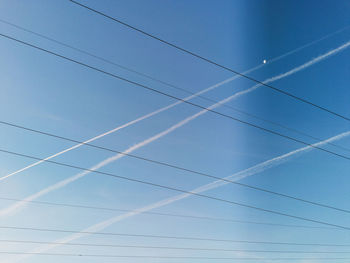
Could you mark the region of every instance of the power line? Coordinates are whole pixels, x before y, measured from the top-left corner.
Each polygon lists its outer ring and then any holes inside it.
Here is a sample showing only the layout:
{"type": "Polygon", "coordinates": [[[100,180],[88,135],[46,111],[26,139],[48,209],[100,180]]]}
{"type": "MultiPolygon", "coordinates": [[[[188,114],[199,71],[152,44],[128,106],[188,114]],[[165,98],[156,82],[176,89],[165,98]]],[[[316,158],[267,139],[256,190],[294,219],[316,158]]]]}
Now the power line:
{"type": "MultiPolygon", "coordinates": [[[[128,79],[121,77],[117,75],[98,68],[84,63],[70,58],[51,51],[29,43],[12,37],[4,34],[0,33],[0,36],[33,48],[61,58],[96,71],[112,77],[126,82],[134,85],[151,91],[185,103],[213,113],[230,119],[238,122],[258,129],[281,137],[315,148],[328,153],[345,159],[350,160],[350,157],[340,154],[334,152],[311,144],[303,141],[283,134],[243,120],[234,117],[211,109],[205,107],[169,94],[150,87],[128,79]]],[[[0,123],[5,123],[4,121],[0,123]]]]}
{"type": "Polygon", "coordinates": [[[140,33],[147,36],[159,41],[165,44],[197,58],[216,66],[238,75],[259,84],[277,92],[281,94],[286,95],[304,103],[312,106],[348,121],[350,121],[350,118],[319,105],[307,100],[288,92],[272,86],[256,79],[247,75],[220,64],[214,61],[204,57],[186,49],[167,41],[156,36],[152,34],[146,32],[127,23],[106,14],[102,12],[85,5],[73,0],[68,0],[77,5],[93,12],[127,27],[140,33]]]}
{"type": "MultiPolygon", "coordinates": [[[[276,122],[269,120],[263,118],[258,116],[229,105],[223,104],[216,100],[200,95],[195,95],[197,94],[188,90],[169,83],[128,67],[92,53],[73,46],[56,39],[47,36],[2,19],[0,19],[0,22],[11,26],[44,39],[63,46],[94,58],[109,64],[149,79],[167,86],[184,92],[188,94],[193,95],[207,101],[214,103],[219,103],[223,107],[228,108],[240,113],[276,126],[295,133],[312,139],[317,141],[321,141],[321,139],[298,130],[276,122]]],[[[346,30],[350,28],[350,26],[347,26],[323,37],[300,47],[292,50],[287,53],[271,59],[266,63],[269,64],[298,51],[299,51],[316,43],[346,30]]],[[[346,151],[350,151],[348,148],[330,142],[326,144],[328,144],[338,148],[346,151]]],[[[259,65],[245,72],[251,72],[263,66],[259,65]]]]}
{"type": "Polygon", "coordinates": [[[111,244],[82,243],[56,242],[37,241],[29,240],[0,240],[1,243],[5,243],[28,244],[33,244],[56,245],[74,246],[91,247],[100,247],[121,248],[125,248],[148,249],[154,249],[175,250],[179,250],[202,251],[211,251],[232,252],[255,253],[281,253],[302,254],[350,254],[350,251],[317,251],[295,250],[270,250],[248,249],[237,249],[215,248],[191,247],[184,247],[162,246],[157,246],[135,245],[111,244]]]}
{"type": "Polygon", "coordinates": [[[255,206],[233,201],[228,200],[216,197],[210,196],[195,192],[188,191],[173,187],[159,184],[151,182],[118,175],[110,173],[89,169],[74,165],[53,161],[40,158],[32,156],[5,150],[1,149],[0,148],[0,152],[2,152],[14,155],[28,158],[42,161],[62,166],[86,171],[108,176],[128,181],[142,184],[160,188],[174,191],[191,195],[200,197],[233,205],[239,206],[252,209],[259,211],[278,215],[295,219],[306,221],[320,224],[330,226],[347,230],[350,230],[350,227],[335,224],[317,220],[307,218],[273,210],[262,208],[255,206]]]}
{"type": "Polygon", "coordinates": [[[274,258],[244,257],[245,258],[239,257],[212,257],[190,256],[160,256],[138,255],[119,255],[97,254],[65,253],[53,253],[31,252],[16,252],[0,251],[0,254],[17,255],[25,255],[48,256],[52,256],[75,257],[87,257],[110,258],[127,258],[150,259],[194,259],[217,260],[279,260],[277,261],[284,260],[349,260],[350,258],[293,258],[289,258],[291,257],[286,258],[280,257],[282,258],[274,258]]]}
{"type": "Polygon", "coordinates": [[[211,178],[225,182],[230,183],[243,187],[263,192],[302,202],[313,205],[346,213],[350,213],[350,210],[345,209],[312,201],[297,197],[262,188],[242,183],[219,177],[206,173],[182,167],[176,165],[147,158],[119,151],[104,147],[97,146],[92,144],[86,143],[57,135],[21,126],[14,124],[8,122],[0,121],[0,124],[3,124],[22,129],[33,132],[52,137],[84,145],[103,150],[124,155],[130,157],[140,160],[145,161],[156,164],[191,173],[206,177],[211,178]]]}
{"type": "Polygon", "coordinates": [[[242,240],[223,239],[213,238],[208,238],[185,236],[156,235],[140,234],[123,233],[107,232],[101,232],[79,231],[61,229],[43,228],[28,227],[6,226],[1,226],[0,224],[0,229],[15,230],[33,231],[42,232],[65,233],[76,233],[97,235],[116,236],[128,237],[151,238],[167,239],[182,240],[205,241],[213,242],[234,243],[256,244],[275,245],[307,246],[332,247],[350,247],[350,244],[313,243],[307,243],[285,242],[264,241],[242,240]]]}
{"type": "Polygon", "coordinates": [[[271,226],[282,227],[296,228],[319,229],[323,229],[334,230],[338,228],[323,227],[319,226],[296,225],[292,224],[285,224],[265,222],[251,221],[235,219],[227,218],[213,217],[205,216],[189,215],[169,213],[154,212],[146,211],[139,211],[136,209],[124,209],[107,207],[93,206],[72,204],[51,202],[43,201],[37,201],[21,199],[14,198],[0,197],[0,200],[12,201],[44,205],[75,208],[90,209],[97,210],[123,212],[139,212],[143,214],[172,217],[183,218],[198,219],[202,220],[217,221],[231,223],[237,223],[250,224],[271,226]]]}

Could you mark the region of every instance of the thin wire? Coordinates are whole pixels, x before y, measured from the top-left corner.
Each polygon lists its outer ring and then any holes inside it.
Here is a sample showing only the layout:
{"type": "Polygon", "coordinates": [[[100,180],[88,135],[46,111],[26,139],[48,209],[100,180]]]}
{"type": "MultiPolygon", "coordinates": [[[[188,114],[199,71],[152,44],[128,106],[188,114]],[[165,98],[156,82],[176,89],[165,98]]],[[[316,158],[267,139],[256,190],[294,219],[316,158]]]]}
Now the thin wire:
{"type": "MultiPolygon", "coordinates": [[[[170,87],[184,92],[191,95],[195,95],[200,98],[207,101],[218,104],[223,107],[228,108],[240,113],[248,116],[265,122],[295,133],[312,139],[317,141],[321,141],[321,139],[298,130],[264,118],[258,116],[228,105],[219,102],[219,101],[200,95],[196,95],[195,93],[161,80],[153,77],[120,64],[86,51],[63,42],[20,26],[2,19],[0,19],[0,22],[11,26],[26,32],[37,36],[63,46],[71,49],[99,60],[117,67],[121,68],[125,70],[136,74],[170,87]]],[[[299,51],[316,43],[346,30],[350,28],[350,26],[347,26],[323,37],[300,47],[290,51],[282,55],[269,60],[266,64],[270,64],[278,60],[291,54],[299,51]]],[[[350,151],[350,149],[334,143],[328,142],[327,144],[331,145],[338,148],[346,151],[350,151]]],[[[261,65],[254,68],[254,70],[262,66],[261,65]]]]}
{"type": "Polygon", "coordinates": [[[174,44],[162,39],[158,37],[133,26],[99,11],[90,7],[73,0],[67,0],[77,5],[93,12],[116,22],[136,31],[154,39],[188,54],[198,58],[211,64],[231,72],[236,74],[247,79],[273,90],[279,93],[286,95],[304,103],[308,104],[321,110],[346,120],[350,122],[350,118],[335,112],[329,109],[319,105],[307,100],[288,92],[272,86],[256,79],[225,66],[222,65],[214,61],[197,54],[174,44]]]}
{"type": "Polygon", "coordinates": [[[54,256],[77,257],[88,257],[111,258],[127,258],[150,259],[194,259],[217,260],[346,260],[350,259],[350,258],[289,258],[258,258],[248,257],[243,258],[235,257],[211,257],[189,256],[160,256],[138,255],[119,255],[97,254],[84,254],[76,253],[78,254],[68,253],[52,253],[30,252],[16,252],[0,251],[0,254],[17,255],[27,255],[50,256],[54,256]]]}
{"type": "Polygon", "coordinates": [[[194,192],[188,191],[173,187],[159,184],[151,182],[141,180],[127,177],[105,172],[94,170],[73,165],[44,159],[28,155],[18,153],[1,149],[0,148],[0,152],[2,152],[14,155],[28,158],[42,161],[62,166],[86,171],[108,176],[132,182],[134,182],[160,188],[174,191],[204,198],[229,204],[243,207],[278,215],[295,219],[316,223],[343,229],[350,230],[350,227],[340,225],[303,217],[285,213],[273,210],[262,208],[255,206],[233,201],[228,200],[216,197],[206,195],[194,192]]]}
{"type": "Polygon", "coordinates": [[[247,249],[249,250],[243,249],[236,249],[214,248],[190,247],[184,247],[162,246],[157,246],[135,245],[130,245],[108,244],[84,243],[47,242],[43,241],[23,240],[0,240],[0,242],[5,243],[28,244],[34,244],[57,245],[77,246],[88,247],[102,247],[121,248],[125,248],[148,249],[155,249],[176,250],[180,250],[203,251],[211,251],[232,252],[255,253],[281,253],[304,254],[349,254],[350,251],[319,251],[281,250],[265,250],[247,249]]]}
{"type": "Polygon", "coordinates": [[[67,233],[76,233],[98,235],[115,236],[132,237],[153,238],[166,239],[185,240],[206,241],[213,242],[236,243],[256,244],[277,245],[305,246],[335,247],[350,247],[350,244],[311,243],[306,243],[284,242],[262,241],[241,240],[223,239],[211,238],[207,238],[184,236],[157,235],[137,234],[124,233],[106,232],[99,232],[79,231],[59,229],[45,228],[24,227],[8,226],[1,226],[0,224],[0,229],[15,230],[33,231],[42,232],[67,233]]]}
{"type": "Polygon", "coordinates": [[[258,225],[262,225],[282,227],[302,228],[315,229],[319,229],[338,230],[337,228],[323,227],[319,226],[315,226],[297,225],[287,224],[273,223],[252,221],[231,219],[227,218],[223,218],[203,216],[188,215],[168,213],[153,212],[145,211],[134,209],[135,210],[127,209],[113,208],[93,206],[82,205],[62,203],[56,203],[44,201],[33,201],[23,199],[0,197],[0,200],[13,201],[20,202],[37,204],[42,205],[50,205],[55,206],[76,208],[89,209],[106,211],[129,212],[139,212],[143,214],[155,215],[160,216],[175,217],[206,220],[236,223],[253,224],[258,225]]]}
{"type": "Polygon", "coordinates": [[[2,124],[22,129],[33,132],[52,137],[84,145],[103,150],[124,155],[130,157],[144,161],[150,162],[155,164],[164,166],[183,171],[218,180],[255,190],[271,194],[298,201],[325,208],[334,210],[346,213],[350,213],[350,210],[345,209],[308,200],[281,193],[250,185],[230,180],[194,170],[167,163],[127,153],[116,150],[114,150],[104,147],[97,146],[93,144],[86,143],[65,137],[60,136],[53,134],[21,126],[14,124],[8,122],[0,121],[0,124],[2,124]]]}
{"type": "MultiPolygon", "coordinates": [[[[133,81],[103,70],[87,64],[78,61],[59,54],[37,46],[21,40],[12,37],[4,34],[0,33],[0,37],[1,36],[8,39],[28,46],[47,53],[61,58],[77,64],[107,75],[126,82],[134,85],[154,92],[182,102],[205,110],[219,115],[247,125],[261,130],[284,138],[315,148],[328,153],[345,159],[350,160],[350,157],[340,154],[334,152],[311,144],[303,141],[280,133],[260,126],[249,122],[245,121],[239,119],[223,113],[207,108],[198,104],[193,103],[172,95],[166,93],[147,86],[133,81]]],[[[0,122],[4,124],[7,122],[0,122]]],[[[10,126],[16,126],[15,124],[10,126]]]]}

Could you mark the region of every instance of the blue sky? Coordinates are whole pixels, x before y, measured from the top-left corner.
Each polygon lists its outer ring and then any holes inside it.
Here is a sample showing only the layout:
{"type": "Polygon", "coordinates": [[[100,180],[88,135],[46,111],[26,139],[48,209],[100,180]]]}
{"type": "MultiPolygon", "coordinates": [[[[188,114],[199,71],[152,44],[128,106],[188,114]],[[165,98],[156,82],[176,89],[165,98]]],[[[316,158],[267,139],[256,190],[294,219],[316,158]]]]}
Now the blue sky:
{"type": "MultiPolygon", "coordinates": [[[[81,2],[167,40],[241,72],[262,64],[263,59],[269,60],[348,26],[350,4],[346,1],[309,1],[302,3],[291,1],[116,1],[81,1],[81,2]]],[[[173,103],[172,99],[148,91],[5,39],[0,39],[1,73],[0,120],[83,141],[173,103]]],[[[1,1],[0,19],[10,22],[69,44],[190,91],[197,92],[233,76],[228,72],[190,56],[81,8],[67,1],[16,1],[1,1]]],[[[171,133],[137,150],[133,154],[224,177],[302,147],[296,143],[213,114],[207,113],[171,133]]],[[[103,232],[112,232],[280,242],[350,244],[349,236],[346,230],[311,228],[295,228],[143,215],[130,217],[107,227],[103,232]]],[[[348,178],[349,161],[313,149],[281,164],[241,180],[245,183],[314,201],[349,209],[348,178]]],[[[37,199],[43,201],[132,209],[137,209],[174,196],[178,193],[95,174],[89,175],[37,199]]],[[[350,130],[348,122],[276,93],[264,87],[227,103],[233,107],[324,139],[350,130]]],[[[349,117],[349,47],[297,73],[272,83],[272,85],[349,117]]],[[[13,226],[81,230],[123,213],[28,204],[13,214],[0,216],[0,226],[13,226]]],[[[254,191],[230,184],[207,191],[208,195],[309,218],[349,226],[349,215],[254,191]]],[[[158,212],[227,218],[250,221],[311,226],[319,225],[196,197],[190,197],[152,211],[158,212]]],[[[95,141],[96,145],[123,151],[200,111],[191,106],[183,104],[95,141]]],[[[102,171],[188,190],[210,183],[211,179],[125,157],[103,167],[102,171]]],[[[0,197],[23,199],[81,171],[49,164],[41,164],[0,182],[0,197]]],[[[332,251],[345,251],[350,248],[336,248],[301,246],[281,246],[119,237],[89,235],[71,242],[86,243],[223,248],[232,249],[332,251]]],[[[102,248],[59,246],[47,252],[56,253],[179,256],[238,257],[306,257],[295,262],[314,262],[307,257],[339,257],[337,254],[294,254],[185,251],[152,249],[102,248]]],[[[40,46],[179,97],[186,98],[187,94],[48,41],[0,22],[0,32],[40,46]]],[[[2,125],[0,129],[1,148],[43,158],[70,147],[72,143],[2,125]]],[[[350,28],[249,74],[262,81],[297,67],[348,42],[350,37],[350,28]]],[[[90,168],[114,154],[84,146],[58,157],[53,160],[90,168]]],[[[6,230],[0,229],[1,239],[51,241],[65,237],[69,234],[6,230]]],[[[237,79],[205,94],[210,99],[221,100],[256,84],[244,79],[237,79]]],[[[0,153],[0,175],[4,176],[32,163],[32,160],[0,153]]],[[[218,111],[311,143],[318,142],[220,106],[218,111]]],[[[31,251],[39,245],[2,243],[1,251],[31,251]]],[[[35,256],[26,258],[20,262],[63,262],[61,257],[35,256]]],[[[67,258],[66,262],[101,262],[98,258],[67,258]]],[[[15,262],[18,256],[0,254],[1,262],[15,262]]],[[[123,259],[123,262],[162,262],[166,260],[123,259]]],[[[346,138],[334,143],[350,149],[350,139],[346,138]]],[[[15,203],[8,201],[0,201],[0,212],[15,203]]],[[[326,144],[327,149],[346,155],[347,151],[326,144]]],[[[192,101],[208,108],[212,103],[196,98],[192,101]]],[[[115,262],[119,259],[105,259],[104,262],[115,262]]],[[[183,262],[200,262],[200,260],[183,260],[183,262]]]]}

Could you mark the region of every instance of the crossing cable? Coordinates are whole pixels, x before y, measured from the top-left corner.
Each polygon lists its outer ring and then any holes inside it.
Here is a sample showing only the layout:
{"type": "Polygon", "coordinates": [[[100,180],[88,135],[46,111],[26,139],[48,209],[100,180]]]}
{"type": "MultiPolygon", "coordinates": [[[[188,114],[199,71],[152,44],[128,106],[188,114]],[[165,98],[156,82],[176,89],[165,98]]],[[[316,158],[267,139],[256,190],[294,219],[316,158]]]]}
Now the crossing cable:
{"type": "MultiPolygon", "coordinates": [[[[13,127],[40,134],[76,143],[81,144],[98,149],[120,154],[140,160],[145,161],[159,165],[183,171],[214,179],[233,184],[250,189],[259,191],[278,196],[313,205],[346,213],[350,213],[350,210],[329,205],[318,202],[312,201],[297,197],[281,193],[274,191],[251,185],[219,177],[206,173],[182,167],[172,164],[165,162],[155,160],[128,153],[88,143],[49,133],[34,129],[29,128],[15,124],[3,121],[0,121],[0,124],[2,124],[13,127]]],[[[309,146],[320,148],[311,144],[309,146]]],[[[347,156],[346,158],[350,160],[347,156]]]]}
{"type": "Polygon", "coordinates": [[[350,227],[331,223],[314,219],[307,218],[273,210],[259,207],[243,203],[206,195],[199,193],[185,190],[169,186],[159,184],[151,182],[123,176],[91,169],[85,168],[79,166],[58,162],[44,159],[28,155],[0,149],[0,153],[1,152],[23,157],[42,161],[62,166],[95,173],[112,177],[132,182],[134,182],[155,187],[174,191],[186,194],[200,197],[229,204],[243,207],[248,208],[259,211],[278,215],[291,218],[324,225],[338,228],[348,230],[350,230],[350,227]]]}
{"type": "MultiPolygon", "coordinates": [[[[193,92],[170,83],[133,69],[100,56],[94,54],[58,40],[36,32],[5,20],[1,19],[0,18],[0,22],[11,26],[23,31],[68,48],[91,57],[133,73],[149,79],[164,85],[181,91],[191,95],[195,95],[197,97],[210,102],[218,104],[222,107],[228,108],[235,111],[250,117],[273,125],[295,133],[303,136],[317,141],[321,141],[321,139],[298,130],[279,123],[274,121],[269,120],[248,112],[244,111],[232,106],[225,104],[221,103],[218,101],[202,95],[197,95],[193,92]]],[[[350,28],[350,25],[345,27],[314,41],[300,47],[292,50],[284,54],[271,59],[265,64],[270,64],[279,59],[287,56],[295,52],[299,51],[316,43],[346,30],[350,28]]],[[[350,151],[350,149],[340,145],[330,142],[326,143],[342,150],[350,151]]],[[[263,66],[259,65],[245,72],[251,72],[263,66]]]]}
{"type": "Polygon", "coordinates": [[[76,5],[84,8],[95,13],[111,20],[127,27],[142,34],[152,38],[165,44],[197,58],[204,61],[238,75],[256,83],[266,87],[279,93],[290,97],[299,101],[317,108],[321,110],[348,121],[350,121],[350,118],[324,107],[305,99],[288,92],[272,86],[247,75],[242,73],[220,64],[214,61],[204,57],[186,49],[158,37],[152,34],[146,32],[129,24],[90,7],[73,0],[67,0],[76,5]]]}
{"type": "Polygon", "coordinates": [[[121,233],[111,232],[102,232],[82,231],[78,231],[62,229],[42,228],[32,227],[28,227],[8,226],[0,225],[0,229],[14,230],[33,231],[40,232],[63,233],[69,233],[76,234],[74,233],[84,234],[88,234],[100,236],[116,236],[127,237],[148,238],[180,240],[204,241],[213,242],[233,243],[252,244],[276,245],[305,246],[328,247],[350,247],[350,244],[323,243],[308,243],[286,242],[265,241],[247,240],[242,240],[224,239],[203,237],[185,236],[158,235],[142,234],[121,233]]]}
{"type": "Polygon", "coordinates": [[[350,258],[346,258],[342,257],[334,258],[293,258],[290,257],[286,258],[282,257],[278,258],[274,258],[244,257],[245,258],[239,257],[213,257],[191,256],[160,256],[138,255],[120,255],[98,254],[87,254],[75,253],[77,254],[71,253],[55,253],[33,252],[18,252],[0,251],[0,254],[15,255],[19,255],[52,256],[75,257],[87,257],[110,258],[126,258],[149,259],[193,259],[216,260],[274,260],[278,261],[285,260],[340,260],[349,260],[350,258]]]}
{"type": "Polygon", "coordinates": [[[297,250],[277,250],[245,249],[237,249],[215,248],[191,247],[185,247],[163,246],[134,245],[114,244],[107,244],[85,243],[56,242],[37,241],[31,240],[13,240],[1,239],[0,243],[30,244],[53,245],[57,245],[89,247],[98,247],[121,248],[149,249],[174,250],[178,250],[201,251],[210,251],[231,252],[254,253],[275,253],[308,254],[350,254],[350,251],[319,251],[297,250]]]}
{"type": "Polygon", "coordinates": [[[202,220],[217,221],[231,223],[239,223],[248,224],[261,225],[281,227],[296,228],[317,229],[338,230],[337,228],[314,226],[301,225],[287,224],[275,223],[265,222],[251,221],[235,219],[227,218],[214,217],[183,214],[165,213],[157,212],[143,211],[135,209],[134,210],[130,209],[124,209],[107,207],[93,206],[83,205],[52,202],[21,199],[16,198],[0,197],[0,200],[20,202],[27,203],[42,205],[54,206],[74,208],[89,209],[103,211],[126,212],[139,212],[143,214],[152,215],[172,217],[181,218],[198,219],[202,220]]]}
{"type": "Polygon", "coordinates": [[[11,40],[36,49],[69,61],[96,71],[112,77],[126,82],[134,85],[154,92],[182,102],[199,108],[230,119],[241,123],[261,130],[302,144],[315,148],[328,153],[345,159],[350,160],[350,157],[322,148],[292,137],[283,134],[263,127],[231,116],[194,103],[166,93],[150,87],[119,76],[115,74],[111,73],[90,65],[84,63],[70,58],[40,47],[18,39],[12,37],[1,33],[0,34],[1,37],[11,40]]]}

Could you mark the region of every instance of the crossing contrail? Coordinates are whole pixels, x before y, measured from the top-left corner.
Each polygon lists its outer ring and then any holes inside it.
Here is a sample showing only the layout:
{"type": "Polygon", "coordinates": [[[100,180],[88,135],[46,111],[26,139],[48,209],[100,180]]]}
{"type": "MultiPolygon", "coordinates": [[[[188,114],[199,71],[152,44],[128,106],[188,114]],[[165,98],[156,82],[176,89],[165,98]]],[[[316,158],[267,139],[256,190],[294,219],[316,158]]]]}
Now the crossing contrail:
{"type": "MultiPolygon", "coordinates": [[[[190,116],[167,129],[129,148],[123,152],[128,154],[140,148],[145,146],[154,141],[159,139],[181,127],[191,121],[208,112],[208,110],[212,110],[220,106],[241,96],[251,92],[258,88],[262,84],[257,84],[250,88],[236,93],[191,116],[190,116]]],[[[92,171],[84,171],[54,184],[38,192],[27,197],[22,201],[20,201],[4,209],[0,210],[0,216],[4,216],[10,214],[12,214],[19,209],[24,206],[30,201],[36,200],[38,198],[53,191],[61,188],[68,184],[73,182],[89,174],[92,171]]],[[[279,75],[266,79],[263,83],[269,83],[286,77],[296,73],[319,62],[332,55],[333,55],[350,46],[350,40],[344,44],[303,64],[279,75]]],[[[89,170],[96,170],[109,164],[125,156],[125,155],[119,153],[102,161],[95,165],[89,168],[89,170]]],[[[207,91],[234,79],[239,76],[235,76],[210,87],[198,93],[207,91]]],[[[181,100],[157,111],[161,111],[181,103],[181,100]]],[[[136,120],[134,122],[142,118],[144,119],[151,114],[156,114],[155,111],[136,120]]],[[[70,148],[79,147],[84,144],[79,144],[70,148]]],[[[45,161],[38,161],[37,164],[45,161]]],[[[54,157],[48,157],[46,159],[50,159],[54,157]]],[[[101,138],[98,136],[93,138],[101,138]]],[[[195,95],[187,97],[194,97],[195,95]]],[[[110,132],[105,134],[112,133],[110,132]]]]}
{"type": "MultiPolygon", "coordinates": [[[[211,86],[199,92],[189,96],[183,99],[183,101],[178,101],[174,103],[159,109],[113,129],[109,131],[89,139],[81,143],[75,145],[52,155],[42,160],[36,162],[13,172],[2,177],[0,177],[0,181],[22,172],[26,170],[36,166],[46,161],[70,151],[92,142],[105,136],[111,134],[129,126],[158,114],[186,101],[190,100],[194,98],[230,82],[242,76],[236,75],[218,83],[211,86]]],[[[304,69],[310,66],[323,60],[328,57],[337,53],[345,49],[350,45],[350,41],[326,53],[319,56],[300,66],[295,68],[292,70],[266,80],[262,83],[267,84],[282,78],[286,77],[304,69]]],[[[294,53],[310,45],[305,45],[304,47],[298,48],[278,57],[272,59],[270,63],[276,61],[294,53]]],[[[263,84],[257,84],[251,88],[240,92],[236,94],[237,97],[243,95],[252,91],[256,89],[263,84]]],[[[264,64],[261,64],[242,73],[242,74],[246,75],[264,66],[264,64]]],[[[311,43],[316,43],[319,41],[315,41],[311,43]]],[[[319,39],[321,40],[325,38],[319,39]]]]}

